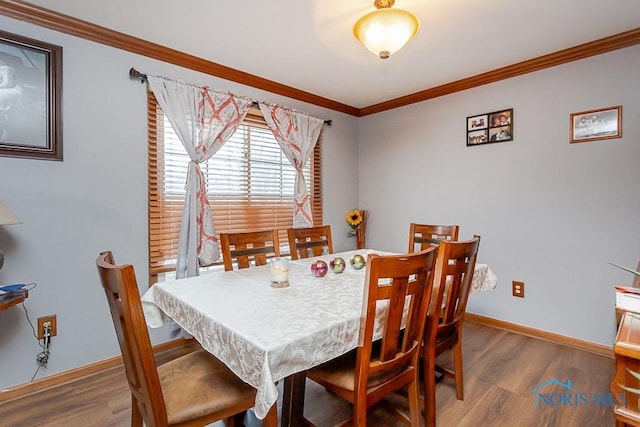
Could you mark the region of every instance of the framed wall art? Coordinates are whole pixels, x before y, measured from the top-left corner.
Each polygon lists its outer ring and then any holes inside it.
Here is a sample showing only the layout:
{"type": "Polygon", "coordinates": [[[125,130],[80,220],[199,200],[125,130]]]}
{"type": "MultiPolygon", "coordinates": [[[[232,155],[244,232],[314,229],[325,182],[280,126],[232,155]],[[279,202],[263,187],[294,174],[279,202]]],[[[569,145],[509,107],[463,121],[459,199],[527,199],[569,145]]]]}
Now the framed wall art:
{"type": "Polygon", "coordinates": [[[0,31],[0,156],[5,156],[57,160],[62,160],[62,131],[61,108],[62,80],[62,47],[0,31]]]}
{"type": "Polygon", "coordinates": [[[570,114],[570,143],[575,143],[598,140],[620,138],[621,136],[621,122],[622,106],[616,106],[570,114]]]}
{"type": "Polygon", "coordinates": [[[504,110],[467,117],[467,135],[466,146],[472,146],[489,143],[502,142],[513,140],[513,109],[506,109],[504,110]]]}

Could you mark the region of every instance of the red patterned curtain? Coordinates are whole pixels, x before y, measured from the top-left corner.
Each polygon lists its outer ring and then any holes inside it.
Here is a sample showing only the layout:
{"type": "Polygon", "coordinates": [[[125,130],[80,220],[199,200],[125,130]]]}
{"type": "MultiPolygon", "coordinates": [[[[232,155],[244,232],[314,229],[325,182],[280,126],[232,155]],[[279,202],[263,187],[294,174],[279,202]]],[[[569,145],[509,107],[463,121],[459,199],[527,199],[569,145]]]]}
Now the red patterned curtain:
{"type": "Polygon", "coordinates": [[[176,273],[176,278],[189,277],[198,275],[198,267],[211,265],[221,257],[210,207],[207,197],[206,181],[199,165],[205,162],[217,152],[234,133],[243,121],[252,103],[250,98],[236,96],[227,92],[210,90],[209,88],[172,80],[164,77],[148,75],[148,81],[158,103],[180,139],[191,160],[188,169],[185,202],[181,222],[176,273]]]}
{"type": "Polygon", "coordinates": [[[293,227],[308,227],[313,225],[309,191],[302,172],[305,165],[313,153],[314,147],[318,140],[324,121],[304,113],[275,104],[269,104],[261,102],[259,105],[267,124],[273,133],[283,152],[296,170],[294,202],[293,227]]]}

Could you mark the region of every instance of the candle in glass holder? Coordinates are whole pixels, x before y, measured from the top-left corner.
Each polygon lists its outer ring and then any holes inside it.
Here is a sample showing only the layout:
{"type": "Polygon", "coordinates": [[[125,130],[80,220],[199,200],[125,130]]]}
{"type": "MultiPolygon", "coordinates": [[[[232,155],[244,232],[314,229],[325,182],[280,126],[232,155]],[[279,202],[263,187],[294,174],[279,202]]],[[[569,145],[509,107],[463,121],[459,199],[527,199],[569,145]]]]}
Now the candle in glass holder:
{"type": "Polygon", "coordinates": [[[284,287],[289,286],[289,258],[273,258],[270,262],[270,267],[271,287],[284,287]]]}

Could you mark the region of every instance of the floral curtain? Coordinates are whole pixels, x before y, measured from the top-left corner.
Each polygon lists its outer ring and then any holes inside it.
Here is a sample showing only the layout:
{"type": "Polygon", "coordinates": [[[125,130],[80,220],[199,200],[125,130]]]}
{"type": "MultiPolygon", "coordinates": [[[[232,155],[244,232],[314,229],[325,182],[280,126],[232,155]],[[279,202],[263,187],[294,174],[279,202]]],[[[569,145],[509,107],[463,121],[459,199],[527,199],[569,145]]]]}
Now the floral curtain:
{"type": "Polygon", "coordinates": [[[200,168],[200,164],[212,157],[236,131],[246,116],[252,102],[249,98],[236,96],[227,92],[209,90],[209,88],[172,80],[163,77],[148,75],[148,81],[158,103],[180,139],[191,160],[188,169],[184,208],[181,222],[176,273],[177,278],[189,277],[198,275],[198,267],[210,265],[220,258],[219,247],[207,194],[205,177],[200,168]]]}
{"type": "Polygon", "coordinates": [[[307,114],[275,104],[268,104],[260,101],[259,105],[267,124],[273,133],[283,152],[296,170],[294,198],[293,228],[299,228],[313,226],[310,198],[309,192],[302,172],[307,162],[313,153],[314,147],[318,140],[324,121],[320,119],[312,117],[307,114]]]}

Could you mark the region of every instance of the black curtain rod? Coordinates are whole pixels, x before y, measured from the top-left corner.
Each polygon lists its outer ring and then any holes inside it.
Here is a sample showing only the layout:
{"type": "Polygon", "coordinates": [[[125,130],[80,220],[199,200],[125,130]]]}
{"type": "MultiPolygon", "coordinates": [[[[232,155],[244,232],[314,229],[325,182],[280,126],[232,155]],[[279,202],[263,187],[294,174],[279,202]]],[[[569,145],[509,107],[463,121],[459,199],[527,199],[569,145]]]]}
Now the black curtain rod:
{"type": "MultiPolygon", "coordinates": [[[[139,79],[143,83],[147,82],[147,75],[138,71],[134,68],[132,67],[129,71],[129,77],[132,79],[139,79]]],[[[255,108],[259,108],[259,104],[257,102],[253,101],[252,103],[252,107],[255,108]]],[[[332,124],[332,120],[324,120],[324,123],[331,127],[332,124]]]]}

